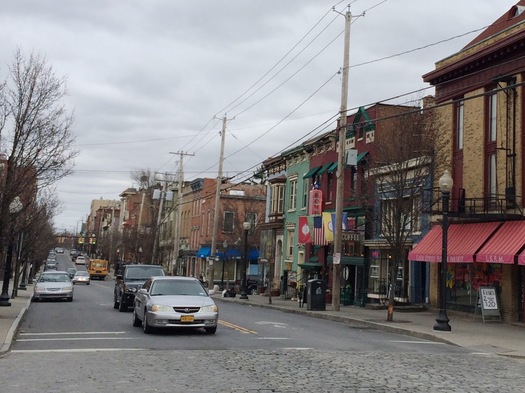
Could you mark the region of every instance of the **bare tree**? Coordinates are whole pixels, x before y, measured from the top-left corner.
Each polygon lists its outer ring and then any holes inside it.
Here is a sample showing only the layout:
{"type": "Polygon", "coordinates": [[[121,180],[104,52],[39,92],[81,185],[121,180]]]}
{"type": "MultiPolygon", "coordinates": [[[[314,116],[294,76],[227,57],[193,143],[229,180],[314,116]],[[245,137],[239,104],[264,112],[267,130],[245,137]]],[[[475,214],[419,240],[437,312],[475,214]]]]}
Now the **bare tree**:
{"type": "Polygon", "coordinates": [[[8,229],[9,205],[17,197],[21,198],[23,209],[29,209],[36,199],[37,190],[48,186],[71,173],[74,158],[78,153],[73,148],[74,138],[71,130],[72,124],[72,116],[65,108],[62,102],[66,94],[65,79],[58,78],[42,56],[33,54],[26,57],[18,50],[10,67],[8,76],[4,83],[0,84],[0,152],[4,158],[3,162],[0,207],[0,234],[4,235],[0,239],[0,250],[4,245],[3,240],[8,229]]]}
{"type": "Polygon", "coordinates": [[[399,268],[406,259],[409,245],[414,232],[418,232],[423,206],[423,200],[425,193],[431,185],[431,175],[436,164],[440,162],[441,145],[432,110],[422,112],[419,108],[407,107],[406,113],[394,117],[385,121],[389,124],[374,142],[375,152],[372,164],[371,174],[375,182],[376,199],[380,202],[379,207],[375,212],[375,219],[378,225],[380,235],[390,247],[388,279],[388,302],[387,321],[393,321],[394,306],[396,291],[403,288],[396,288],[399,268]]]}

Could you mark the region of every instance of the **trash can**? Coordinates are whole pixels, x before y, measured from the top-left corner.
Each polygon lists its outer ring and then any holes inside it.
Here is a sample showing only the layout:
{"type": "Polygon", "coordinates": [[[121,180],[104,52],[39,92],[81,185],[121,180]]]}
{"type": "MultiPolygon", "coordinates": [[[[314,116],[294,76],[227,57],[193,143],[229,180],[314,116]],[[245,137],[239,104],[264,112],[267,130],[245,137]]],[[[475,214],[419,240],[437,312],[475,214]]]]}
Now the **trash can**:
{"type": "Polygon", "coordinates": [[[348,306],[346,305],[351,305],[353,302],[353,298],[352,287],[349,285],[348,285],[341,289],[341,297],[343,305],[348,306]]]}
{"type": "Polygon", "coordinates": [[[306,290],[307,294],[307,310],[318,311],[325,311],[326,309],[325,297],[326,291],[326,283],[322,280],[312,279],[307,281],[307,286],[306,290]]]}

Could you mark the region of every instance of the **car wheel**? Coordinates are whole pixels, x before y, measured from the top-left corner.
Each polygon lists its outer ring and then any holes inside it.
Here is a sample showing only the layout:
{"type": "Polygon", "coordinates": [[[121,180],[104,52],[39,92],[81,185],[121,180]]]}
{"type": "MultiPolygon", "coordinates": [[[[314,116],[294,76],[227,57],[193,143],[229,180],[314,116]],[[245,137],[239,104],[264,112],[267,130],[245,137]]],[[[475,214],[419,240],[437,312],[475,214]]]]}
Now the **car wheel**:
{"type": "Polygon", "coordinates": [[[133,310],[132,319],[133,325],[134,327],[138,327],[141,326],[142,322],[138,317],[136,313],[135,309],[133,310]]]}
{"type": "Polygon", "coordinates": [[[90,282],[87,282],[87,285],[90,285],[90,282]]]}
{"type": "Polygon", "coordinates": [[[31,300],[33,302],[38,302],[39,299],[33,296],[31,300]]]}
{"type": "Polygon", "coordinates": [[[121,297],[119,302],[119,306],[118,308],[120,312],[124,312],[128,311],[128,309],[123,300],[123,297],[121,297]]]}
{"type": "Polygon", "coordinates": [[[118,309],[119,307],[119,303],[118,303],[116,294],[114,294],[114,303],[113,307],[114,309],[118,309]]]}
{"type": "Polygon", "coordinates": [[[144,315],[142,323],[144,333],[147,334],[149,334],[153,332],[153,328],[148,324],[147,320],[146,311],[144,311],[144,315]]]}
{"type": "Polygon", "coordinates": [[[205,332],[208,334],[215,334],[217,329],[217,326],[213,326],[215,327],[211,327],[205,328],[205,332]]]}

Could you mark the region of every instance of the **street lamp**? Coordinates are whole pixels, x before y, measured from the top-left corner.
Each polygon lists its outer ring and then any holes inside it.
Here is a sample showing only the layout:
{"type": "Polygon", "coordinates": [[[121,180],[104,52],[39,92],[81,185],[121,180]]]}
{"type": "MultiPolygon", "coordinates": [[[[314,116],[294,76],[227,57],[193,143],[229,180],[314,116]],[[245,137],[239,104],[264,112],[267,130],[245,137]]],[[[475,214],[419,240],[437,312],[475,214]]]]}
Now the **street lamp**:
{"type": "Polygon", "coordinates": [[[440,282],[440,308],[438,316],[436,319],[436,323],[432,329],[436,331],[440,331],[451,332],[451,327],[449,324],[449,319],[447,316],[446,291],[447,269],[447,252],[448,230],[448,222],[449,204],[450,192],[453,186],[453,180],[448,171],[449,170],[445,170],[443,175],[439,180],[439,185],[442,195],[443,206],[442,229],[442,274],[440,282]]]}
{"type": "Polygon", "coordinates": [[[6,259],[5,262],[4,275],[2,287],[2,291],[0,295],[0,306],[11,306],[9,294],[9,282],[11,274],[12,266],[12,258],[14,237],[14,229],[16,214],[20,212],[23,206],[21,202],[19,197],[17,195],[9,205],[9,211],[13,218],[11,225],[9,241],[6,259]]]}
{"type": "Polygon", "coordinates": [[[227,255],[227,250],[228,244],[226,240],[223,243],[224,252],[223,255],[222,265],[221,282],[221,289],[225,288],[224,287],[224,280],[225,266],[227,255]]]}
{"type": "Polygon", "coordinates": [[[244,236],[244,257],[242,267],[242,285],[240,299],[248,299],[247,292],[247,273],[248,251],[248,233],[251,228],[251,222],[243,222],[244,236]]]}

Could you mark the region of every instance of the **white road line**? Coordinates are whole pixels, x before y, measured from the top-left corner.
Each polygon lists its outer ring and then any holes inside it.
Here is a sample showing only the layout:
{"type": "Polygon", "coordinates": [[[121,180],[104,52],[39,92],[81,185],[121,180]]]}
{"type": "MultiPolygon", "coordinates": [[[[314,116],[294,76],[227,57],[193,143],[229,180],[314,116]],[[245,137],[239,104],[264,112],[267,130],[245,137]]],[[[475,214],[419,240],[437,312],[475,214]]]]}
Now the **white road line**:
{"type": "Polygon", "coordinates": [[[88,337],[66,338],[60,338],[56,337],[58,338],[46,338],[24,339],[19,339],[15,341],[20,342],[26,342],[49,341],[76,341],[97,340],[131,340],[135,338],[127,337],[88,337]]]}
{"type": "Polygon", "coordinates": [[[423,341],[419,341],[401,340],[389,340],[389,342],[397,343],[416,344],[436,345],[446,345],[445,343],[439,342],[423,341]]]}
{"type": "Polygon", "coordinates": [[[289,340],[289,338],[279,337],[258,337],[258,339],[263,340],[289,340]]]}
{"type": "Polygon", "coordinates": [[[147,350],[144,348],[101,348],[97,349],[61,349],[39,350],[13,350],[9,353],[64,353],[85,352],[94,352],[125,351],[142,351],[147,350]]]}
{"type": "Polygon", "coordinates": [[[115,331],[111,332],[59,332],[37,333],[33,333],[23,332],[19,333],[19,336],[27,336],[25,335],[34,336],[44,336],[65,335],[95,335],[116,334],[128,334],[131,332],[121,331],[113,332],[115,331]]]}

